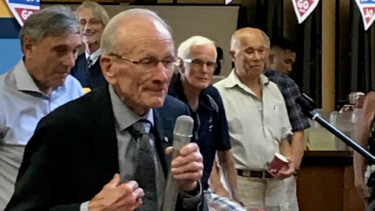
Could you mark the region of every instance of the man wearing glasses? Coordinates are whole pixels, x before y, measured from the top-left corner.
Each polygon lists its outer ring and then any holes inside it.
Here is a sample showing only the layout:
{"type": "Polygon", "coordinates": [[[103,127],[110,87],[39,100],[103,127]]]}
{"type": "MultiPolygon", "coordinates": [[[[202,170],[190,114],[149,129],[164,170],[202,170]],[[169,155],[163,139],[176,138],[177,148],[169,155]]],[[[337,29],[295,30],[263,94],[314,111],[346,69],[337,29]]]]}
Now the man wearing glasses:
{"type": "MultiPolygon", "coordinates": [[[[179,69],[179,73],[174,76],[169,88],[169,95],[173,96],[184,102],[189,106],[191,115],[195,121],[194,136],[195,141],[199,146],[204,159],[204,168],[202,180],[203,189],[209,206],[215,208],[215,210],[243,210],[240,205],[235,202],[212,193],[209,189],[209,179],[217,151],[220,164],[223,168],[225,177],[230,187],[232,199],[239,202],[237,191],[237,174],[234,165],[234,160],[231,151],[227,122],[223,105],[221,98],[217,89],[210,85],[215,70],[217,66],[216,61],[217,54],[214,42],[205,37],[197,36],[193,36],[182,43],[178,49],[179,69]]],[[[229,197],[229,193],[225,196],[229,197]]]]}
{"type": "Polygon", "coordinates": [[[77,8],[76,13],[76,17],[80,24],[82,34],[83,42],[85,46],[85,52],[78,56],[75,66],[71,69],[71,74],[80,81],[81,85],[85,88],[89,88],[91,90],[106,84],[106,81],[101,70],[100,63],[100,57],[101,53],[100,42],[102,35],[103,31],[109,20],[109,17],[105,9],[99,4],[95,2],[91,1],[85,1],[77,8]]]}
{"type": "Polygon", "coordinates": [[[177,181],[179,189],[175,211],[203,211],[205,207],[200,180],[203,173],[203,158],[196,143],[189,143],[181,149],[178,157],[171,161],[170,157],[174,125],[177,117],[188,114],[188,108],[184,103],[166,94],[172,76],[175,59],[173,39],[168,25],[152,11],[144,9],[130,9],[119,14],[110,21],[103,32],[101,65],[105,77],[109,85],[98,88],[44,118],[40,123],[26,148],[22,165],[19,172],[14,195],[5,210],[10,211],[34,210],[95,211],[160,211],[164,192],[167,174],[171,173],[177,181]]]}

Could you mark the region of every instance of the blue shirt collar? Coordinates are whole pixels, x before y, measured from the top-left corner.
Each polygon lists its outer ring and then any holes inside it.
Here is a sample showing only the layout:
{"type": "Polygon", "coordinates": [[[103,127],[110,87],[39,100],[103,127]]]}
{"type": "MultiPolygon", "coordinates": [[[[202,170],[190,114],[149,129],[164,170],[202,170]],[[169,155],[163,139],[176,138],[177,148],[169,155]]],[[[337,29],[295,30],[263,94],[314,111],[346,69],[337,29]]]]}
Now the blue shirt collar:
{"type": "MultiPolygon", "coordinates": [[[[43,95],[45,95],[44,93],[40,91],[40,90],[32,78],[25,66],[23,59],[21,59],[16,66],[14,71],[14,75],[17,89],[20,91],[26,91],[39,93],[43,95]]],[[[53,90],[53,92],[64,93],[66,90],[65,84],[53,90]]]]}
{"type": "Polygon", "coordinates": [[[127,105],[125,105],[115,92],[112,86],[110,84],[109,86],[109,92],[114,114],[119,131],[122,131],[126,129],[138,121],[142,119],[147,119],[151,124],[151,129],[153,128],[154,124],[153,109],[149,109],[151,110],[146,114],[144,116],[140,116],[131,110],[129,108],[127,105]]]}

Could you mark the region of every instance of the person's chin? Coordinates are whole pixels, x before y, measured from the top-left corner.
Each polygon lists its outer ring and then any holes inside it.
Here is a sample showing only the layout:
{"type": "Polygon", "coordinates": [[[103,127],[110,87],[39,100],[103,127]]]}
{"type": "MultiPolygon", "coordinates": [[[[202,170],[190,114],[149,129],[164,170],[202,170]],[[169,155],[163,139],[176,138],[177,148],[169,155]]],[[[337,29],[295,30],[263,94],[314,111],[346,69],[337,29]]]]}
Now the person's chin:
{"type": "Polygon", "coordinates": [[[95,38],[90,36],[91,37],[85,37],[83,40],[83,41],[86,45],[95,43],[96,41],[96,39],[95,38]]]}
{"type": "Polygon", "coordinates": [[[147,103],[147,105],[151,108],[159,108],[163,106],[164,104],[165,97],[153,97],[149,99],[147,103]]]}
{"type": "Polygon", "coordinates": [[[60,87],[64,85],[66,80],[64,79],[59,79],[61,80],[57,80],[53,81],[53,83],[51,85],[52,88],[56,88],[60,87]]]}
{"type": "Polygon", "coordinates": [[[195,87],[201,89],[205,89],[209,86],[210,82],[209,80],[201,80],[197,81],[194,85],[195,87]]]}
{"type": "Polygon", "coordinates": [[[144,95],[145,102],[147,102],[146,104],[150,106],[155,107],[153,106],[159,107],[163,106],[164,101],[166,96],[166,92],[165,90],[159,91],[153,91],[149,90],[146,95],[144,95]]]}
{"type": "Polygon", "coordinates": [[[263,71],[264,70],[264,66],[260,65],[255,65],[257,66],[252,66],[249,68],[253,71],[263,71]]]}

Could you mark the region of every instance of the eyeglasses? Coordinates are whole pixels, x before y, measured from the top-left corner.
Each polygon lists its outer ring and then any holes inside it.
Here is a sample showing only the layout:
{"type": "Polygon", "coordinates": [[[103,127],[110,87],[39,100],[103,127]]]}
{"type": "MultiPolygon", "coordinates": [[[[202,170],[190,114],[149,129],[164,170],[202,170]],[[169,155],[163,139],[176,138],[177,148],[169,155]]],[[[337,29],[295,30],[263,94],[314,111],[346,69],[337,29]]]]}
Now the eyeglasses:
{"type": "Polygon", "coordinates": [[[201,68],[205,65],[206,65],[208,69],[216,69],[217,65],[217,63],[212,61],[204,61],[200,59],[181,59],[185,62],[190,63],[195,66],[201,68]]]}
{"type": "Polygon", "coordinates": [[[83,28],[87,23],[91,25],[95,25],[102,24],[102,22],[98,20],[94,19],[90,19],[89,21],[84,20],[80,20],[80,24],[83,28]]]}
{"type": "Polygon", "coordinates": [[[119,59],[127,61],[133,63],[133,64],[142,66],[145,70],[148,70],[157,67],[159,63],[162,63],[164,67],[165,68],[169,70],[173,70],[174,65],[176,64],[176,60],[174,57],[166,58],[160,60],[154,57],[146,57],[139,60],[134,60],[114,53],[110,53],[109,56],[113,56],[119,59]]]}

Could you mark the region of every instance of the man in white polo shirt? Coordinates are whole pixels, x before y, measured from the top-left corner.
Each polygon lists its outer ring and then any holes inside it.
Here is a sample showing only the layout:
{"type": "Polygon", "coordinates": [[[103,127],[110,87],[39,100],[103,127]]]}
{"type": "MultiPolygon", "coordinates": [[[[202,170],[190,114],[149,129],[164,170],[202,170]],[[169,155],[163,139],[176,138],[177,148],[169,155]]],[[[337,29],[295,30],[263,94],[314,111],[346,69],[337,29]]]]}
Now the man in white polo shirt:
{"type": "Polygon", "coordinates": [[[286,194],[286,189],[283,179],[292,175],[294,171],[293,161],[289,159],[289,164],[282,169],[279,173],[273,176],[267,172],[268,164],[274,157],[275,153],[280,153],[291,159],[291,148],[288,140],[291,134],[291,127],[283,96],[275,83],[271,82],[263,73],[269,53],[269,48],[270,42],[264,38],[268,37],[260,30],[252,28],[244,28],[235,32],[232,37],[230,53],[235,64],[235,68],[227,78],[215,84],[222,97],[227,115],[229,130],[233,153],[235,158],[235,166],[239,175],[238,180],[239,191],[240,197],[244,204],[247,210],[262,209],[288,211],[289,206],[286,194]]]}

